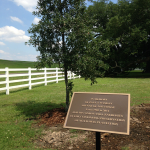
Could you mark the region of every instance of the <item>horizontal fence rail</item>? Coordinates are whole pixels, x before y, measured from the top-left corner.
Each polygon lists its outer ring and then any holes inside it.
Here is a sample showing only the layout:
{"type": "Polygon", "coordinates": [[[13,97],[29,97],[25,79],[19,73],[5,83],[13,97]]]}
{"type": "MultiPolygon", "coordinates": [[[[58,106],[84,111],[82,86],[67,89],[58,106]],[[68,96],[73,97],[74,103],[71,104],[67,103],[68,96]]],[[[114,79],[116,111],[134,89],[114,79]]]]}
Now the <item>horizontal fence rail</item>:
{"type": "MultiPolygon", "coordinates": [[[[0,86],[0,91],[5,90],[6,90],[6,95],[9,95],[9,90],[11,89],[29,86],[29,90],[31,90],[33,85],[43,84],[48,85],[46,84],[50,82],[54,82],[58,83],[58,81],[66,80],[64,78],[64,73],[61,68],[43,68],[38,70],[35,68],[10,68],[6,67],[5,69],[0,69],[0,86]],[[20,82],[28,82],[27,84],[23,84],[10,86],[10,83],[17,83],[20,82]],[[11,79],[9,78],[14,78],[17,77],[29,77],[25,79],[11,79]],[[39,82],[31,82],[37,80],[43,80],[39,82]],[[5,86],[3,87],[1,87],[4,83],[5,86]],[[41,71],[39,72],[34,72],[36,71],[41,71]],[[3,73],[1,73],[1,72],[5,72],[5,74],[3,73]],[[32,76],[36,76],[37,77],[32,77],[32,76]],[[22,70],[23,72],[23,73],[21,72],[22,70]],[[13,73],[16,72],[18,73],[13,73]],[[52,80],[47,80],[50,79],[52,80]],[[24,73],[25,72],[27,73],[24,73]],[[41,77],[38,77],[39,76],[41,77]]],[[[82,77],[80,75],[78,76],[70,71],[68,71],[67,74],[68,79],[73,79],[82,77]]]]}

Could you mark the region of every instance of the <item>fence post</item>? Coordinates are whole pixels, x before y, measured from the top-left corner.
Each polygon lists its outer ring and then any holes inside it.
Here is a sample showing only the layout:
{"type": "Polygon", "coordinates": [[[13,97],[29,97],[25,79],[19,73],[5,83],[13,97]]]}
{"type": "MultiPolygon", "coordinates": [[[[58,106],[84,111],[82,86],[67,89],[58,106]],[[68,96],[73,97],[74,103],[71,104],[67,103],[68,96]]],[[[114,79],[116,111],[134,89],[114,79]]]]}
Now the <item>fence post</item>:
{"type": "MultiPolygon", "coordinates": [[[[79,78],[81,78],[81,75],[79,73],[79,78]]],[[[79,72],[80,72],[80,71],[79,70],[79,72]]]]}
{"type": "Polygon", "coordinates": [[[6,72],[5,70],[6,80],[6,95],[9,95],[9,68],[7,67],[5,68],[6,72]]]}
{"type": "Polygon", "coordinates": [[[31,67],[28,67],[28,71],[29,79],[29,90],[31,90],[31,67]]]}
{"type": "Polygon", "coordinates": [[[71,71],[69,71],[70,77],[71,80],[71,71]]]}
{"type": "Polygon", "coordinates": [[[58,68],[56,66],[56,83],[58,83],[58,68]]]}
{"type": "Polygon", "coordinates": [[[74,78],[74,73],[72,73],[73,75],[73,80],[74,78]]]}
{"type": "Polygon", "coordinates": [[[47,72],[46,68],[46,66],[44,71],[45,83],[45,87],[47,84],[47,79],[46,70],[47,72]]]}

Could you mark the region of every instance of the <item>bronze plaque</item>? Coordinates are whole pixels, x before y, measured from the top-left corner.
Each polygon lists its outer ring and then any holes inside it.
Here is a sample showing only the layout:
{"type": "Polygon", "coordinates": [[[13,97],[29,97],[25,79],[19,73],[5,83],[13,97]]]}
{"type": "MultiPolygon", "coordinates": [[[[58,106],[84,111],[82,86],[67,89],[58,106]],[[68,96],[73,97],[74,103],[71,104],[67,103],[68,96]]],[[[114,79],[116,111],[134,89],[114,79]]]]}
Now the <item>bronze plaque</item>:
{"type": "Polygon", "coordinates": [[[130,117],[130,94],[109,93],[94,93],[74,92],[71,101],[66,118],[63,128],[70,128],[77,129],[94,131],[101,132],[107,132],[112,133],[129,135],[130,117]]]}

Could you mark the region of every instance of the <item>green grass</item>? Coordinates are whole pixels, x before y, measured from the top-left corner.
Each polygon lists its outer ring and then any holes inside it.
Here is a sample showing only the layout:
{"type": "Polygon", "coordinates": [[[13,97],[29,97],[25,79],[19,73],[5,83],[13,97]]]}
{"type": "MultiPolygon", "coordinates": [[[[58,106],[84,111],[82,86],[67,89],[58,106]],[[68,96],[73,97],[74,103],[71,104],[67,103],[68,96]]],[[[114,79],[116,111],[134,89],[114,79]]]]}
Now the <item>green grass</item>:
{"type": "Polygon", "coordinates": [[[87,138],[85,138],[84,141],[87,142],[87,138]]]}
{"type": "Polygon", "coordinates": [[[4,67],[15,68],[28,68],[29,67],[34,68],[35,62],[25,61],[18,61],[8,60],[4,60],[0,59],[0,68],[6,68],[4,67]]]}
{"type": "Polygon", "coordinates": [[[125,150],[129,150],[129,148],[127,147],[123,147],[120,149],[125,150]]]}
{"type": "MultiPolygon", "coordinates": [[[[6,68],[4,67],[15,68],[29,68],[27,67],[35,68],[35,63],[37,62],[25,61],[19,61],[15,60],[17,61],[9,60],[4,60],[0,59],[0,68],[6,68]]],[[[52,68],[59,67],[59,65],[58,64],[54,64],[50,67],[52,68]]]]}
{"type": "MultiPolygon", "coordinates": [[[[28,88],[25,88],[10,90],[10,95],[5,95],[5,91],[0,91],[0,149],[5,150],[10,150],[8,149],[14,150],[18,149],[19,150],[25,149],[27,150],[34,149],[39,150],[34,143],[33,140],[37,139],[41,134],[41,132],[44,128],[44,126],[37,127],[34,118],[35,118],[42,113],[51,109],[63,106],[65,106],[65,83],[66,82],[62,81],[58,83],[50,83],[46,86],[40,85],[38,86],[34,86],[32,90],[28,90],[28,88]]],[[[98,84],[90,85],[90,81],[86,81],[83,79],[74,79],[74,85],[73,92],[95,92],[118,93],[131,93],[131,106],[136,105],[143,103],[150,103],[150,78],[131,78],[97,78],[98,84]]],[[[70,129],[74,132],[74,129],[70,129]]]]}
{"type": "Polygon", "coordinates": [[[78,135],[76,134],[71,136],[69,137],[71,138],[78,137],[78,135]]]}
{"type": "Polygon", "coordinates": [[[70,133],[74,133],[78,131],[79,130],[74,129],[70,129],[70,133]]]}

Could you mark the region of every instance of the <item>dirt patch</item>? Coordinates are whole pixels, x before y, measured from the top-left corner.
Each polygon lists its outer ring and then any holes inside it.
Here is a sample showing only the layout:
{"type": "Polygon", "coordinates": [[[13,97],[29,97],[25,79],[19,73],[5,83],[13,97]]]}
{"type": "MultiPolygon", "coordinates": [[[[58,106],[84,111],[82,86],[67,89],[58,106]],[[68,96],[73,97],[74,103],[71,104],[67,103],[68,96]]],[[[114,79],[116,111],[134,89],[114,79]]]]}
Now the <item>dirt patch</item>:
{"type": "MultiPolygon", "coordinates": [[[[43,132],[43,135],[37,140],[33,142],[35,142],[37,147],[40,148],[50,148],[60,150],[91,150],[96,149],[95,142],[96,141],[95,136],[95,132],[79,130],[71,129],[64,129],[63,126],[65,120],[66,114],[63,107],[61,108],[57,108],[47,112],[43,113],[38,119],[38,125],[46,124],[46,128],[43,132]]],[[[105,133],[101,133],[101,149],[104,150],[150,150],[150,104],[142,104],[140,105],[135,107],[131,107],[130,128],[130,135],[124,135],[105,133]]]]}

